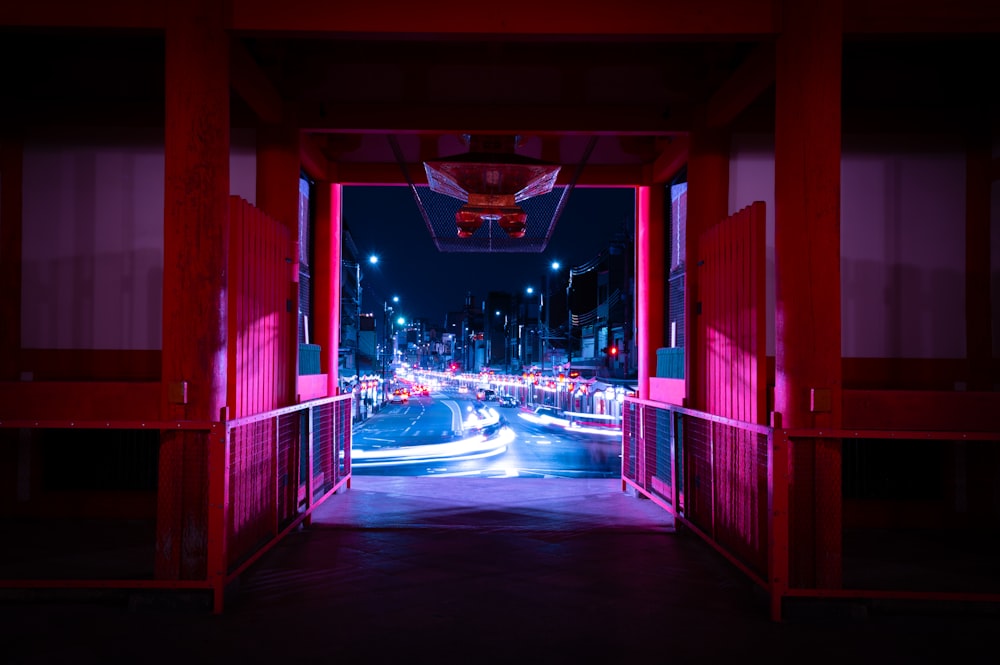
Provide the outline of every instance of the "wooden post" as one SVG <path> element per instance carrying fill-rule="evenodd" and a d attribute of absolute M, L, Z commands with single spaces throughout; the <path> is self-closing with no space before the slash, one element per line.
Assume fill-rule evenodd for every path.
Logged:
<path fill-rule="evenodd" d="M 166 90 L 162 379 L 162 419 L 215 421 L 225 406 L 227 367 L 227 317 L 226 286 L 229 234 L 229 110 L 228 39 L 225 29 L 225 5 L 223 1 L 181 0 L 167 5 L 165 86 Z M 206 579 L 208 438 L 206 433 L 167 431 L 162 436 L 158 487 L 156 577 L 167 579 Z"/>
<path fill-rule="evenodd" d="M 321 181 L 317 183 L 315 200 L 316 224 L 314 279 L 316 340 L 321 346 L 321 369 L 327 376 L 327 397 L 337 394 L 339 383 L 339 356 L 341 277 L 341 236 L 342 230 L 341 207 L 342 185 Z"/>
<path fill-rule="evenodd" d="M 841 78 L 843 6 L 840 0 L 805 3 L 790 0 L 783 3 L 784 32 L 777 39 L 775 146 L 775 289 L 776 300 L 775 407 L 785 428 L 839 428 L 841 423 L 841 305 L 840 256 Z M 794 440 L 790 452 L 792 575 L 791 586 L 840 587 L 841 552 L 841 462 L 839 441 L 825 439 L 814 441 Z"/>
<path fill-rule="evenodd" d="M 636 270 L 636 311 L 638 388 L 640 399 L 650 399 L 650 376 L 655 376 L 656 350 L 664 344 L 665 327 L 664 316 L 666 272 L 663 267 L 666 256 L 666 225 L 664 211 L 664 184 L 638 187 L 637 197 Z"/>

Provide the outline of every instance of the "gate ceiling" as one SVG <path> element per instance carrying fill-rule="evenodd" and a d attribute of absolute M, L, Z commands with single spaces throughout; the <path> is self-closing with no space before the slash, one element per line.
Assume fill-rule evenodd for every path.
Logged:
<path fill-rule="evenodd" d="M 542 251 L 558 218 L 559 203 L 577 187 L 627 187 L 664 181 L 673 148 L 700 122 L 740 133 L 774 133 L 774 42 L 780 27 L 770 2 L 717 0 L 707 3 L 669 3 L 650 10 L 643 2 L 611 12 L 605 4 L 582 2 L 571 12 L 533 11 L 504 18 L 490 8 L 437 16 L 425 6 L 401 3 L 344 6 L 250 2 L 232 3 L 232 128 L 283 125 L 300 129 L 310 149 L 333 164 L 329 179 L 346 184 L 411 185 L 425 208 L 427 227 L 441 251 Z M 88 4 L 88 20 L 101 30 L 66 30 L 56 35 L 17 30 L 0 33 L 0 63 L 7 101 L 0 107 L 0 121 L 11 126 L 57 126 L 71 124 L 163 128 L 164 39 L 156 3 L 122 14 L 119 3 Z M 961 110 L 994 103 L 981 71 L 995 71 L 1000 64 L 991 36 L 964 33 L 958 28 L 977 29 L 960 12 L 951 17 L 954 34 L 919 33 L 908 11 L 892 41 L 872 39 L 865 13 L 847 8 L 843 72 L 843 131 L 960 130 L 969 120 Z M 560 166 L 554 192 L 522 203 L 529 215 L 524 237 L 517 245 L 493 224 L 483 225 L 466 244 L 457 243 L 455 213 L 460 200 L 437 201 L 427 187 L 426 162 L 468 151 L 467 136 L 517 136 L 517 155 Z M 884 31 L 896 23 L 874 18 L 874 26 Z"/>

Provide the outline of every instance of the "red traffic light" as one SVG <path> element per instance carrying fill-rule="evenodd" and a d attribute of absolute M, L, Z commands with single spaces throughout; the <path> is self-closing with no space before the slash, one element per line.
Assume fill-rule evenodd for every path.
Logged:
<path fill-rule="evenodd" d="M 609 355 L 613 356 L 617 356 L 618 350 L 617 346 L 610 346 L 608 350 Z"/>

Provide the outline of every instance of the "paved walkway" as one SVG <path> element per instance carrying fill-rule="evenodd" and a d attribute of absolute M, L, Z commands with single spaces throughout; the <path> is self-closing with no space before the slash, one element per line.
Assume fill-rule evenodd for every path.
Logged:
<path fill-rule="evenodd" d="M 942 613 L 879 615 L 837 610 L 798 611 L 780 624 L 769 621 L 766 597 L 716 552 L 689 532 L 675 531 L 669 515 L 649 501 L 622 491 L 619 480 L 409 478 L 355 476 L 352 488 L 317 508 L 311 525 L 290 535 L 246 572 L 220 616 L 191 605 L 147 601 L 135 594 L 127 605 L 117 598 L 0 603 L 0 664 L 201 663 L 621 663 L 631 659 L 651 663 L 998 663 L 994 632 L 1000 625 L 998 616 Z"/>

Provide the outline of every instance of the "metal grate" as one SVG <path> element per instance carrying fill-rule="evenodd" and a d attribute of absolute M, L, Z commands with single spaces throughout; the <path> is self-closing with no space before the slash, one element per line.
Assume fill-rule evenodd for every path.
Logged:
<path fill-rule="evenodd" d="M 557 213 L 561 208 L 560 202 L 569 195 L 568 187 L 556 187 L 549 193 L 523 200 L 518 204 L 527 214 L 525 237 L 517 239 L 509 238 L 496 222 L 486 222 L 469 238 L 458 238 L 455 216 L 464 203 L 460 200 L 433 191 L 427 186 L 413 186 L 412 190 L 418 206 L 424 213 L 429 232 L 438 250 L 443 252 L 512 253 L 539 253 L 545 250 L 551 238 L 557 219 Z"/>

